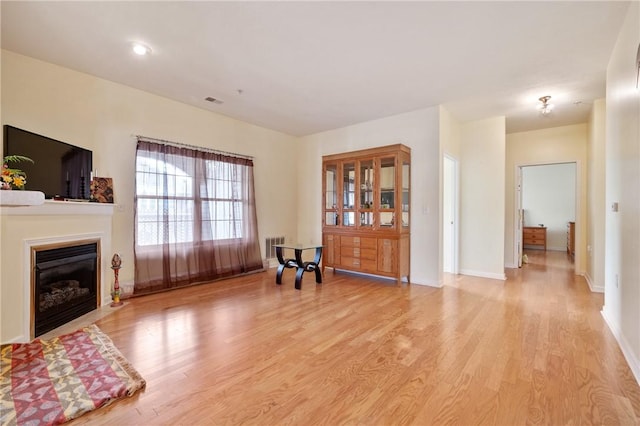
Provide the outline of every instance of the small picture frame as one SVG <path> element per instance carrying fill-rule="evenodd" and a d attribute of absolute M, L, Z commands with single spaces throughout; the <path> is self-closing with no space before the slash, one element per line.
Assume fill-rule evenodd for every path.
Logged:
<path fill-rule="evenodd" d="M 90 197 L 91 201 L 101 203 L 114 203 L 113 190 L 113 183 L 112 178 L 102 177 L 93 177 L 93 178 L 90 184 Z"/>

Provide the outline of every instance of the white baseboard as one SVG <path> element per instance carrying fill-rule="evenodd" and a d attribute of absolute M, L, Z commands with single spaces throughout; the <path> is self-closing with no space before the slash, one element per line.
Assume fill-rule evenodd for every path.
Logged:
<path fill-rule="evenodd" d="M 503 267 L 510 269 L 517 269 L 519 268 L 517 264 L 505 264 L 505 266 Z"/>
<path fill-rule="evenodd" d="M 638 384 L 640 384 L 640 361 L 634 353 L 631 347 L 618 327 L 606 314 L 604 307 L 601 313 L 606 323 L 616 339 L 623 354 Z"/>
<path fill-rule="evenodd" d="M 432 281 L 420 282 L 414 281 L 412 280 L 410 284 L 412 285 L 429 286 L 429 287 L 442 288 L 444 285 L 443 281 Z"/>
<path fill-rule="evenodd" d="M 503 280 L 503 281 L 507 279 L 505 274 L 485 272 L 486 271 L 477 271 L 471 270 L 461 269 L 459 274 L 479 277 L 499 280 Z"/>
<path fill-rule="evenodd" d="M 604 293 L 604 286 L 599 286 L 594 284 L 591 278 L 588 273 L 584 273 L 586 274 L 582 274 L 582 275 L 585 279 L 591 291 L 591 292 L 600 293 Z"/>

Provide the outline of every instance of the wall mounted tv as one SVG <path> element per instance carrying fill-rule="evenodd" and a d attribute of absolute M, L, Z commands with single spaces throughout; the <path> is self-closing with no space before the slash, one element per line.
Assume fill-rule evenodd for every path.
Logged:
<path fill-rule="evenodd" d="M 34 164 L 26 162 L 14 163 L 13 167 L 23 170 L 27 176 L 25 189 L 44 192 L 46 198 L 52 198 L 56 196 L 72 199 L 81 199 L 88 200 L 90 192 L 90 176 L 92 168 L 92 151 L 8 125 L 4 125 L 3 156 L 10 155 L 22 155 L 32 159 Z"/>

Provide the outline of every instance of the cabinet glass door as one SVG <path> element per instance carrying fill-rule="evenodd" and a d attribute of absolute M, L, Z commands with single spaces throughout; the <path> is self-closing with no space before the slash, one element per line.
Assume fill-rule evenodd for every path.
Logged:
<path fill-rule="evenodd" d="M 379 222 L 380 227 L 394 227 L 395 215 L 394 216 L 396 187 L 395 172 L 395 159 L 391 157 L 389 158 L 382 158 L 380 161 L 380 193 L 379 198 Z"/>
<path fill-rule="evenodd" d="M 373 189 L 375 184 L 374 165 L 373 160 L 366 160 L 359 163 L 359 183 L 360 187 L 359 196 L 360 201 L 359 206 L 360 227 L 371 227 L 373 224 L 373 218 L 374 194 Z"/>
<path fill-rule="evenodd" d="M 404 227 L 409 227 L 409 223 L 410 195 L 410 165 L 408 161 L 404 160 L 402 164 L 402 225 Z"/>
<path fill-rule="evenodd" d="M 338 169 L 336 164 L 327 164 L 325 168 L 325 200 L 324 204 L 325 214 L 325 226 L 334 226 L 338 225 L 338 221 L 337 204 L 338 200 L 337 183 L 337 175 Z"/>
<path fill-rule="evenodd" d="M 343 180 L 342 184 L 343 198 L 343 226 L 355 226 L 356 180 L 356 174 L 355 163 L 343 163 Z"/>

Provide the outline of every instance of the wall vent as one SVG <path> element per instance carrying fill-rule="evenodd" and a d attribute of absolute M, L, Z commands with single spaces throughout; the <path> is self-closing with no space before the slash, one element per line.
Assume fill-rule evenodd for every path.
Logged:
<path fill-rule="evenodd" d="M 285 243 L 285 239 L 284 235 L 279 237 L 269 237 L 265 239 L 265 255 L 266 259 L 272 259 L 276 258 L 276 251 L 274 247 L 272 246 L 275 244 L 283 244 Z"/>

